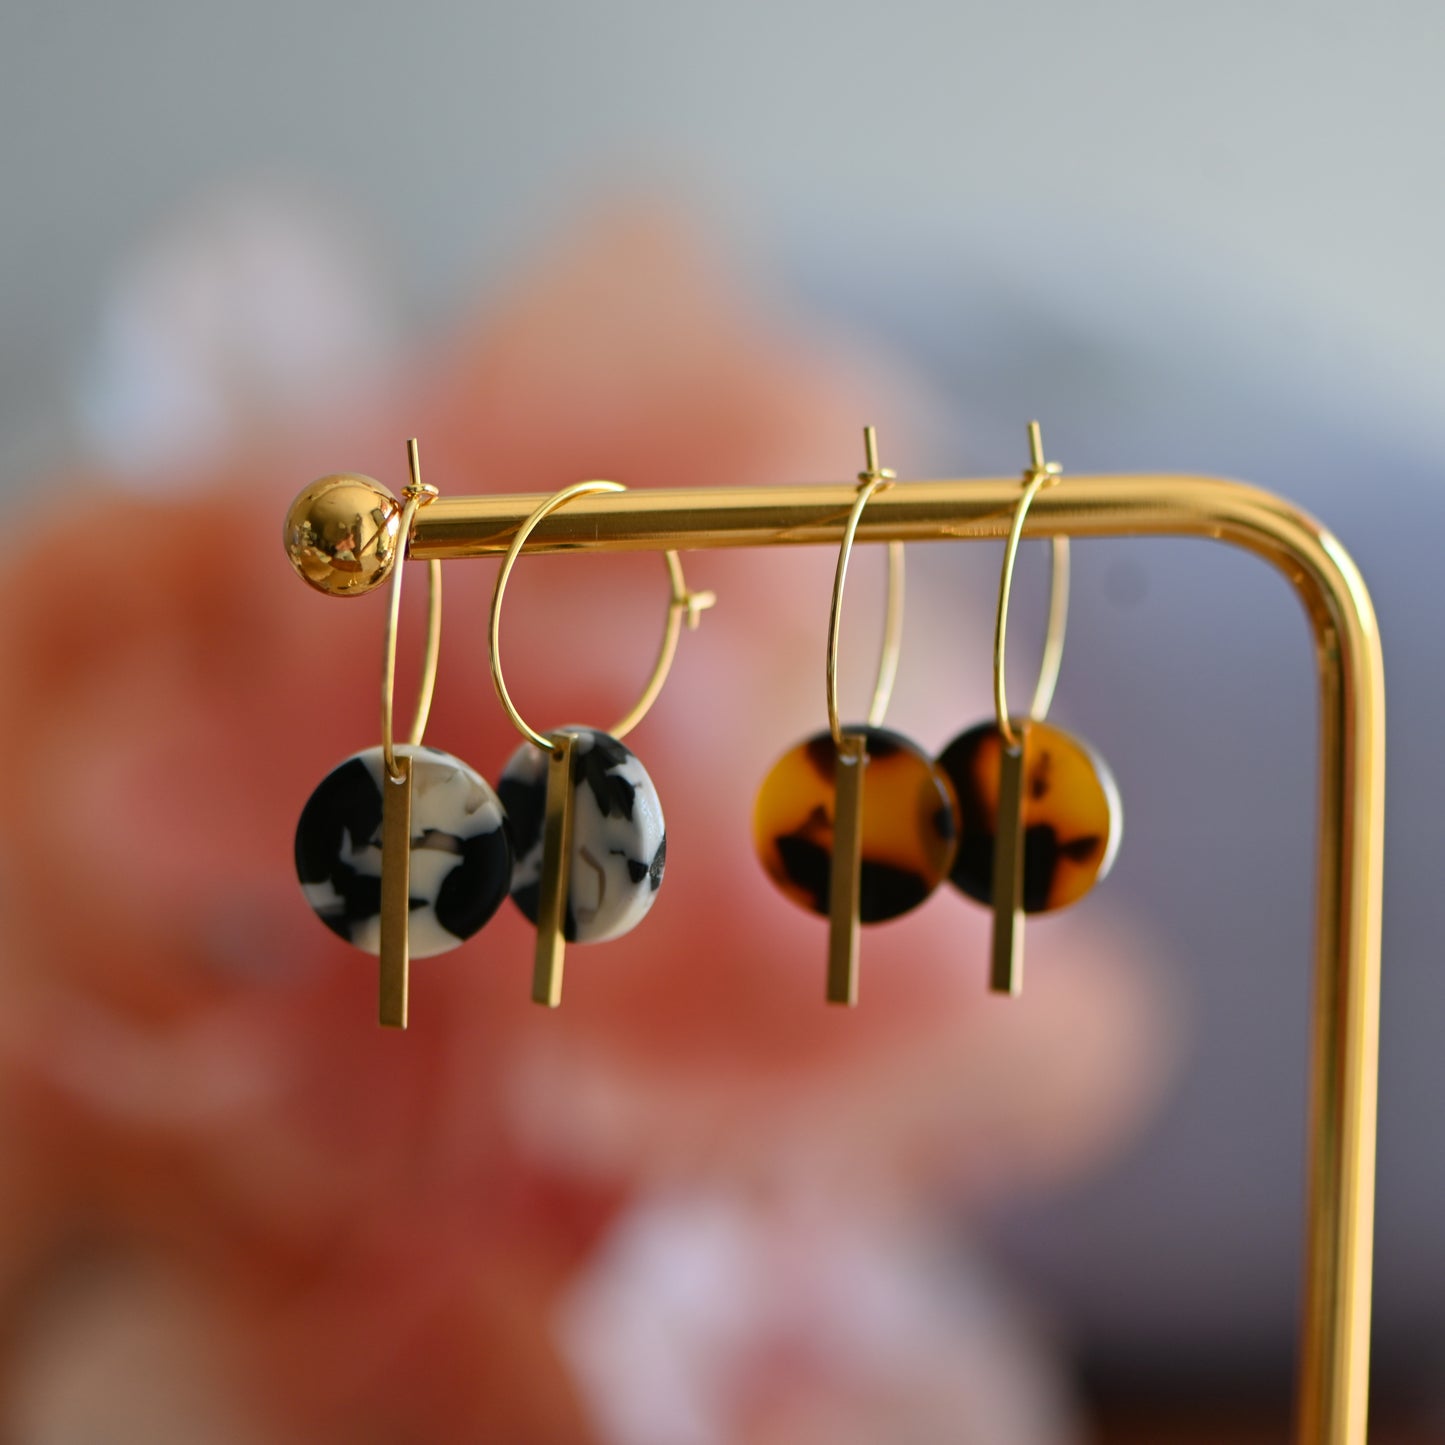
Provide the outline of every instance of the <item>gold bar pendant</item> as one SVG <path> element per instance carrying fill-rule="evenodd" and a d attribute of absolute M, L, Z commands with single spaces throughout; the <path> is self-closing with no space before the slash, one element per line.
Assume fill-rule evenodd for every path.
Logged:
<path fill-rule="evenodd" d="M 576 738 L 568 732 L 550 735 L 555 750 L 549 755 L 544 818 L 543 852 L 539 885 L 536 945 L 532 997 L 534 1002 L 552 1008 L 561 1005 L 565 943 L 565 919 L 569 889 L 572 840 L 573 759 Z"/>
<path fill-rule="evenodd" d="M 409 873 L 411 838 L 412 759 L 408 756 L 397 756 L 395 760 L 402 779 L 393 781 L 383 765 L 382 792 L 382 831 L 379 1023 L 384 1027 L 407 1028 L 408 1012 L 409 970 Z"/>
<path fill-rule="evenodd" d="M 859 908 L 861 867 L 863 776 L 867 761 L 865 737 L 845 733 L 835 759 L 835 815 L 829 891 L 830 915 L 829 953 L 826 1001 L 851 1007 L 856 1005 L 858 992 Z"/>
<path fill-rule="evenodd" d="M 1016 744 L 1011 747 L 1000 738 L 1000 773 L 992 885 L 994 917 L 990 987 L 993 991 L 1017 996 L 1022 984 L 1024 917 L 1022 903 L 1025 843 L 1023 812 L 1027 726 L 1020 726 Z"/>

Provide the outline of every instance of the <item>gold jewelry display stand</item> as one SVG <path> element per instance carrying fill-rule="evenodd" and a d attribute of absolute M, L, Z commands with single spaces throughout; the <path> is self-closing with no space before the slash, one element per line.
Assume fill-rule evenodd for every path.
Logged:
<path fill-rule="evenodd" d="M 1333 536 L 1299 509 L 1264 491 L 1243 484 L 1186 475 L 1073 476 L 1038 493 L 1026 518 L 1025 537 L 1200 536 L 1227 542 L 1266 558 L 1287 577 L 1304 604 L 1314 632 L 1320 692 L 1319 816 L 1306 1228 L 1307 1246 L 1295 1427 L 1296 1445 L 1364 1445 L 1366 1435 L 1376 1122 L 1385 733 L 1382 655 L 1374 610 L 1358 569 Z M 640 491 L 583 497 L 537 524 L 527 553 L 723 548 L 839 543 L 858 490 L 852 485 Z M 1020 482 L 1013 478 L 896 483 L 873 497 L 858 525 L 859 542 L 1003 539 L 1019 502 Z M 409 557 L 428 561 L 502 555 L 542 496 L 436 497 L 414 515 Z"/>

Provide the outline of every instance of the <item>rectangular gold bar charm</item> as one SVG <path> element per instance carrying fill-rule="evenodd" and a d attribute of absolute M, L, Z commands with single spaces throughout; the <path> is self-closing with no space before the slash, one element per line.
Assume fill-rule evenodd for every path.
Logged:
<path fill-rule="evenodd" d="M 395 760 L 401 780 L 393 780 L 382 763 L 382 829 L 379 1022 L 383 1027 L 406 1028 L 408 1016 L 411 813 L 412 787 L 412 758 L 398 755 Z"/>
<path fill-rule="evenodd" d="M 1022 984 L 1024 915 L 1022 908 L 1025 840 L 1023 813 L 1027 724 L 1022 724 L 1013 747 L 1000 739 L 1000 771 L 992 885 L 994 920 L 993 924 L 991 990 L 1017 996 Z"/>
<path fill-rule="evenodd" d="M 865 738 L 859 735 L 845 733 L 835 759 L 835 814 L 829 890 L 830 920 L 827 1002 L 849 1006 L 856 1006 L 858 993 L 859 910 L 861 871 L 863 776 L 867 762 Z"/>
<path fill-rule="evenodd" d="M 539 886 L 536 945 L 532 997 L 535 1003 L 554 1008 L 561 1003 L 565 941 L 565 920 L 569 893 L 572 838 L 573 765 L 575 737 L 567 732 L 550 735 L 556 749 L 549 755 L 545 802 L 543 848 Z"/>

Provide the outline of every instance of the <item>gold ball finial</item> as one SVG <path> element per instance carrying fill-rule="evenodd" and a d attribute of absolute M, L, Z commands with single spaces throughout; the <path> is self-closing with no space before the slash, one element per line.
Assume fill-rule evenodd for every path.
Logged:
<path fill-rule="evenodd" d="M 313 482 L 301 492 L 288 510 L 282 539 L 293 568 L 314 588 L 330 595 L 351 596 L 366 592 L 386 579 L 395 560 L 402 507 L 395 496 L 379 482 L 360 474 L 331 474 Z"/>

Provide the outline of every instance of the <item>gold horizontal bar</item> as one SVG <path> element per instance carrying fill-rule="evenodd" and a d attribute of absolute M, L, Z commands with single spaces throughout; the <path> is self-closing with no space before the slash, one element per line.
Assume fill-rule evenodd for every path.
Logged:
<path fill-rule="evenodd" d="M 1373 605 L 1354 562 L 1331 534 L 1301 510 L 1269 492 L 1240 483 L 1180 474 L 1070 475 L 1063 484 L 1041 491 L 1029 511 L 1025 537 L 1198 536 L 1226 541 L 1270 560 L 1295 588 L 1313 627 L 1320 692 L 1320 801 L 1312 1028 L 1307 1258 L 1295 1430 L 1298 1445 L 1364 1445 L 1366 1429 L 1376 1124 L 1385 715 L 1382 653 Z M 811 486 L 639 491 L 580 499 L 540 523 L 526 551 L 706 549 L 838 542 L 857 491 L 852 481 Z M 1020 483 L 1012 478 L 902 482 L 874 496 L 857 529 L 859 542 L 956 540 L 1005 536 Z M 533 495 L 439 497 L 419 512 L 412 531 L 411 557 L 440 560 L 501 554 L 541 498 Z"/>
<path fill-rule="evenodd" d="M 542 521 L 527 542 L 526 552 L 702 549 L 838 543 L 856 495 L 856 483 L 807 486 L 642 490 L 582 497 Z M 1290 503 L 1250 485 L 1187 475 L 1161 474 L 1130 476 L 1070 476 L 1066 483 L 1040 492 L 1029 510 L 1025 536 L 1197 535 L 1218 537 L 1279 556 L 1269 540 L 1303 526 L 1315 534 L 1323 530 Z M 1020 482 L 1016 478 L 902 482 L 874 495 L 860 521 L 856 540 L 921 542 L 1005 537 L 1017 502 Z M 411 558 L 444 560 L 501 555 L 539 500 L 537 493 L 475 496 L 439 496 L 418 513 L 412 529 Z"/>

